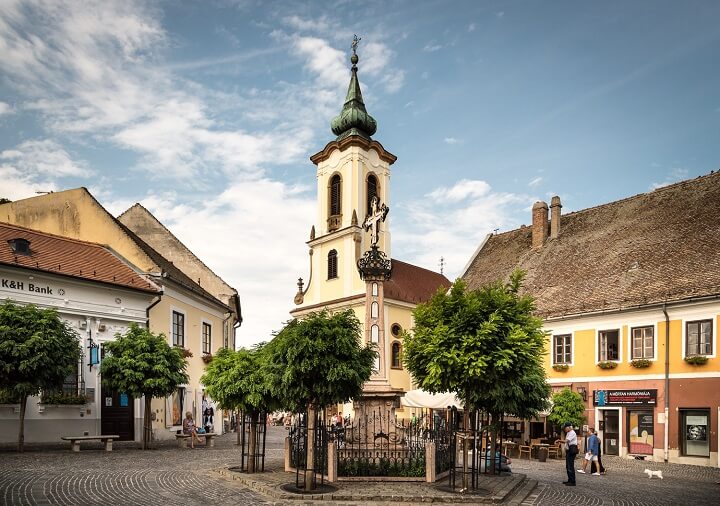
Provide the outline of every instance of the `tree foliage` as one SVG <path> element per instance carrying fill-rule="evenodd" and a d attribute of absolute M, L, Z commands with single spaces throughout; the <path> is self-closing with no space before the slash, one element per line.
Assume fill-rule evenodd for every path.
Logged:
<path fill-rule="evenodd" d="M 176 390 L 178 386 L 189 381 L 186 371 L 187 365 L 181 349 L 170 347 L 164 334 L 154 334 L 149 330 L 133 324 L 124 335 L 118 333 L 115 340 L 103 344 L 107 353 L 101 364 L 101 373 L 103 385 L 110 389 L 127 393 L 136 398 L 145 397 L 145 429 L 143 433 L 143 449 L 147 448 L 151 432 L 150 409 L 152 397 L 167 397 Z"/>
<path fill-rule="evenodd" d="M 585 405 L 581 395 L 579 393 L 571 391 L 568 387 L 552 395 L 552 409 L 547 419 L 555 426 L 560 426 L 566 422 L 571 422 L 574 427 L 581 427 L 585 422 Z"/>
<path fill-rule="evenodd" d="M 370 377 L 376 352 L 369 346 L 361 346 L 360 322 L 351 309 L 331 314 L 326 311 L 312 314 L 301 320 L 292 320 L 267 346 L 268 364 L 272 371 L 271 376 L 274 391 L 280 393 L 283 407 L 298 411 L 312 405 L 323 406 L 345 402 L 361 394 L 363 385 Z"/>
<path fill-rule="evenodd" d="M 495 415 L 507 414 L 529 419 L 546 407 L 550 391 L 546 381 L 542 361 L 545 339 L 541 320 L 533 316 L 534 298 L 519 293 L 525 273 L 518 271 L 513 272 L 508 283 L 496 282 L 477 290 L 469 291 L 461 280 L 456 281 L 448 292 L 440 291 L 427 303 L 418 305 L 414 312 L 415 326 L 412 333 L 405 336 L 404 362 L 420 387 L 431 392 L 454 392 L 472 409 L 480 409 Z"/>
<path fill-rule="evenodd" d="M 79 337 L 59 316 L 54 309 L 41 309 L 33 305 L 17 305 L 9 301 L 0 304 L 0 382 L 7 397 L 19 400 L 21 404 L 18 450 L 23 452 L 24 442 L 24 419 L 27 397 L 37 395 L 43 390 L 54 390 L 62 387 L 65 378 L 77 370 L 80 353 Z"/>

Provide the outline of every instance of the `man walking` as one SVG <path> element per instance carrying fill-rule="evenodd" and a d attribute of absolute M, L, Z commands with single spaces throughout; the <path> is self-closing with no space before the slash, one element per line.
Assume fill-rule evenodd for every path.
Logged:
<path fill-rule="evenodd" d="M 577 436 L 574 430 L 571 422 L 566 422 L 563 426 L 563 430 L 566 435 L 565 441 L 566 461 L 566 469 L 568 480 L 562 483 L 567 486 L 576 486 L 576 480 L 574 464 L 575 457 L 578 453 L 578 445 Z"/>

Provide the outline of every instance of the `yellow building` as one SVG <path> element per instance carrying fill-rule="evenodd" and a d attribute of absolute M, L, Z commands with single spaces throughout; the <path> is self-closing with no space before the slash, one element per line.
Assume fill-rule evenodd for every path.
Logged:
<path fill-rule="evenodd" d="M 361 323 L 367 322 L 366 316 L 380 323 L 378 331 L 366 324 L 364 330 L 365 339 L 377 346 L 380 356 L 373 379 L 382 379 L 394 390 L 402 392 L 412 389 L 412 380 L 402 364 L 402 331 L 413 327 L 412 310 L 418 303 L 426 301 L 441 287 L 448 287 L 450 283 L 443 275 L 393 259 L 391 279 L 380 282 L 379 303 L 370 303 L 368 297 L 378 297 L 378 287 L 373 287 L 359 276 L 358 262 L 364 253 L 371 249 L 371 234 L 363 225 L 370 214 L 373 197 L 378 197 L 381 206 L 390 204 L 391 165 L 398 159 L 370 136 L 376 132 L 376 122 L 366 111 L 357 76 L 357 55 L 353 55 L 350 84 L 342 113 L 332 121 L 332 131 L 337 137 L 310 159 L 316 166 L 317 188 L 317 212 L 308 243 L 310 268 L 306 284 L 300 281 L 292 316 L 298 317 L 327 308 L 331 310 L 353 309 Z M 391 259 L 391 238 L 389 220 L 378 226 L 377 249 Z M 382 306 L 382 314 L 366 314 L 366 306 L 373 313 Z"/>
<path fill-rule="evenodd" d="M 185 257 L 184 262 L 173 263 L 164 256 L 177 254 L 172 249 L 182 249 L 174 241 L 180 242 L 167 231 L 157 235 L 158 223 L 145 209 L 132 208 L 125 215 L 127 226 L 107 212 L 84 187 L 40 196 L 0 205 L 0 221 L 70 238 L 105 245 L 160 287 L 161 292 L 147 309 L 148 326 L 153 332 L 166 334 L 169 344 L 182 347 L 192 354 L 187 360 L 190 381 L 168 399 L 153 400 L 153 432 L 156 439 L 169 439 L 181 426 L 184 412 L 192 411 L 199 424 L 202 419 L 203 404 L 208 404 L 200 378 L 205 369 L 205 356 L 213 354 L 222 346 L 234 347 L 234 327 L 241 322 L 239 300 L 235 290 L 220 283 L 215 275 L 199 275 L 201 262 L 184 247 L 178 254 Z M 142 406 L 137 398 L 134 408 L 135 426 L 141 427 Z M 129 228 L 136 228 L 151 241 L 162 246 L 161 254 Z M 222 431 L 222 419 L 213 419 L 215 431 Z M 193 279 L 182 270 L 194 263 Z M 200 285 L 206 278 L 208 289 Z M 153 225 L 142 228 L 143 223 Z"/>
<path fill-rule="evenodd" d="M 561 216 L 560 198 L 552 198 L 550 221 L 546 204 L 540 201 L 533 206 L 532 226 L 489 236 L 469 264 L 463 277 L 472 289 L 505 277 L 517 266 L 527 271 L 525 290 L 535 296 L 539 315 L 543 317 L 548 335 L 546 365 L 548 380 L 555 391 L 566 387 L 581 393 L 586 401 L 588 425 L 599 430 L 603 453 L 679 463 L 718 466 L 720 418 L 720 359 L 717 352 L 717 330 L 720 323 L 720 173 L 711 174 L 647 193 Z M 549 431 L 541 424 L 529 430 Z"/>

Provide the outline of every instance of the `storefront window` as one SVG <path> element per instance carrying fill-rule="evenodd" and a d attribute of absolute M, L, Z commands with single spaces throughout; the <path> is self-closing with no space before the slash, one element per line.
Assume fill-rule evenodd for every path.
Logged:
<path fill-rule="evenodd" d="M 171 397 L 172 421 L 172 426 L 181 426 L 183 421 L 184 415 L 184 406 L 185 388 L 179 386 Z"/>
<path fill-rule="evenodd" d="M 710 453 L 709 436 L 709 430 L 710 412 L 708 409 L 696 410 L 685 409 L 680 411 L 681 419 L 681 430 L 682 454 L 688 456 L 694 456 L 709 457 Z"/>
<path fill-rule="evenodd" d="M 628 445 L 630 454 L 652 455 L 654 444 L 654 423 L 652 411 L 630 411 L 628 417 Z"/>

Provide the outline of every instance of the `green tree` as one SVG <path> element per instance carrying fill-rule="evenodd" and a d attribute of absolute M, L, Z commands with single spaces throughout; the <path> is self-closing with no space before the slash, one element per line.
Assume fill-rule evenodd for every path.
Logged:
<path fill-rule="evenodd" d="M 238 409 L 251 417 L 251 425 L 248 444 L 249 455 L 254 456 L 257 450 L 256 431 L 256 424 L 258 417 L 261 413 L 273 410 L 279 404 L 278 397 L 273 394 L 272 383 L 268 377 L 269 371 L 265 360 L 266 356 L 263 352 L 264 344 L 259 344 L 251 350 L 241 349 L 236 351 L 224 348 L 219 351 L 207 367 L 206 371 L 201 380 L 211 398 L 223 409 L 234 410 Z M 248 461 L 248 473 L 255 473 L 255 459 L 250 457 Z M 238 430 L 238 439 L 241 434 Z"/>
<path fill-rule="evenodd" d="M 173 393 L 179 385 L 188 382 L 187 365 L 181 349 L 169 346 L 164 334 L 154 334 L 149 330 L 133 324 L 124 335 L 116 334 L 116 340 L 103 344 L 107 353 L 101 364 L 102 383 L 107 388 L 130 394 L 134 398 L 144 397 L 144 424 L 142 448 L 147 450 L 151 436 L 151 400 L 156 397 L 165 397 Z"/>
<path fill-rule="evenodd" d="M 38 395 L 41 390 L 53 390 L 61 387 L 66 377 L 77 370 L 80 354 L 79 336 L 60 318 L 55 310 L 38 308 L 32 305 L 19 305 L 6 301 L 0 305 L 0 383 L 8 396 L 20 401 L 20 419 L 18 439 L 18 452 L 24 452 L 24 421 L 28 397 Z"/>
<path fill-rule="evenodd" d="M 362 394 L 362 385 L 370 378 L 376 353 L 370 346 L 361 346 L 360 322 L 351 309 L 331 314 L 325 311 L 311 314 L 301 320 L 293 320 L 267 345 L 268 365 L 271 369 L 270 379 L 273 383 L 273 391 L 281 394 L 281 401 L 284 408 L 296 411 L 307 409 L 307 427 L 310 435 L 315 431 L 315 410 L 331 404 L 343 403 Z M 306 469 L 312 469 L 314 460 L 313 444 L 308 444 Z M 305 472 L 305 489 L 310 490 L 313 486 L 313 477 L 310 471 Z"/>
<path fill-rule="evenodd" d="M 414 311 L 415 327 L 412 333 L 405 336 L 405 349 L 404 362 L 418 385 L 426 391 L 437 393 L 454 392 L 465 404 L 465 428 L 469 425 L 468 413 L 474 410 L 483 410 L 491 415 L 493 433 L 497 432 L 499 419 L 504 414 L 527 418 L 537 415 L 538 411 L 546 408 L 550 390 L 546 381 L 542 360 L 545 350 L 545 336 L 540 319 L 533 316 L 534 302 L 532 297 L 520 294 L 524 272 L 515 270 L 507 283 L 496 282 L 476 290 L 469 291 L 461 280 L 456 281 L 448 291 L 440 291 L 427 303 L 418 305 Z M 495 454 L 496 437 L 492 437 L 491 454 Z"/>
<path fill-rule="evenodd" d="M 581 427 L 585 422 L 585 405 L 581 395 L 579 393 L 571 391 L 568 387 L 552 395 L 552 408 L 547 420 L 555 426 L 560 426 L 566 422 L 571 422 L 574 427 Z"/>

